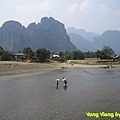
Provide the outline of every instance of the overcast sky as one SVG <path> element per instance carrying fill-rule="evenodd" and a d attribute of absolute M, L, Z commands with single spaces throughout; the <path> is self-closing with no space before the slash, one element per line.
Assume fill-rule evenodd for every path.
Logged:
<path fill-rule="evenodd" d="M 120 0 L 0 0 L 0 25 L 1 27 L 3 23 L 9 20 L 13 20 L 18 21 L 23 25 L 26 26 L 32 22 L 36 22 L 36 23 L 40 22 L 41 18 L 46 16 L 48 17 L 52 17 L 61 22 L 66 26 L 64 27 L 74 27 L 80 29 L 84 29 L 89 32 L 95 32 L 100 33 L 100 34 L 109 29 L 110 30 L 120 30 Z"/>

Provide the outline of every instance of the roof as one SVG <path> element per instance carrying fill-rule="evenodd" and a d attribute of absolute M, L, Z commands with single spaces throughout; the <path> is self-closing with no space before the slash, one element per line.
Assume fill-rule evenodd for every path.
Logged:
<path fill-rule="evenodd" d="M 119 55 L 118 55 L 113 58 L 116 59 L 120 57 Z"/>
<path fill-rule="evenodd" d="M 59 55 L 53 55 L 53 57 L 59 57 Z"/>
<path fill-rule="evenodd" d="M 25 54 L 23 53 L 16 53 L 13 55 L 21 56 L 25 56 Z"/>

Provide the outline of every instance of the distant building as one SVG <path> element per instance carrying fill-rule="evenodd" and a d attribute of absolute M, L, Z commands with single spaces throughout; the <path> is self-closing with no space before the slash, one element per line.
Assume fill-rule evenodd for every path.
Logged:
<path fill-rule="evenodd" d="M 53 55 L 49 58 L 53 60 L 58 60 L 58 59 L 60 56 L 56 54 Z"/>
<path fill-rule="evenodd" d="M 55 58 L 59 58 L 59 55 L 54 55 L 51 57 Z"/>
<path fill-rule="evenodd" d="M 31 60 L 31 62 L 37 62 L 38 60 L 39 59 L 35 56 L 30 56 L 29 55 L 28 60 Z"/>
<path fill-rule="evenodd" d="M 13 55 L 15 59 L 15 60 L 19 61 L 23 61 L 26 57 L 27 56 L 23 53 L 17 53 L 13 54 Z"/>
<path fill-rule="evenodd" d="M 115 55 L 117 56 L 110 56 L 110 58 L 104 59 L 102 59 L 98 58 L 98 61 L 101 62 L 113 62 L 120 61 L 120 55 Z"/>
<path fill-rule="evenodd" d="M 113 59 L 115 60 L 113 61 L 120 61 L 120 55 L 116 55 Z"/>

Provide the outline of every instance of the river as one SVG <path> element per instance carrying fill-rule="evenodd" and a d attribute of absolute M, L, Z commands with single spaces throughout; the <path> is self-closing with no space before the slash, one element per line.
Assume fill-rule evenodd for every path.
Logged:
<path fill-rule="evenodd" d="M 108 115 L 108 113 L 114 114 L 113 118 L 117 117 L 115 116 L 115 112 L 120 113 L 120 67 L 110 69 L 98 68 L 83 68 L 69 69 L 65 69 L 48 72 L 34 73 L 30 74 L 30 73 L 26 74 L 10 75 L 0 76 L 0 119 L 3 120 L 89 120 L 96 119 L 97 116 L 100 119 L 106 118 L 111 120 L 111 116 L 104 116 L 100 116 L 100 112 L 104 112 Z M 63 86 L 62 77 L 66 77 L 68 81 L 68 87 L 65 89 Z M 56 88 L 56 78 L 60 79 L 58 88 Z M 88 116 L 87 113 L 91 113 Z M 95 115 L 99 114 L 99 116 Z"/>

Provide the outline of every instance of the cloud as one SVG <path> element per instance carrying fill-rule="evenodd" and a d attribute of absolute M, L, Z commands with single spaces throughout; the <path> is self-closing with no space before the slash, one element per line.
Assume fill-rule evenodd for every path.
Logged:
<path fill-rule="evenodd" d="M 94 9 L 94 4 L 89 1 L 91 0 L 85 0 L 79 7 L 79 9 L 83 12 L 87 13 L 92 10 Z"/>
<path fill-rule="evenodd" d="M 75 4 L 70 5 L 67 11 L 69 14 L 74 14 L 72 13 L 76 12 L 76 10 L 77 10 L 79 6 L 75 3 Z"/>
<path fill-rule="evenodd" d="M 25 6 L 20 6 L 16 7 L 16 10 L 18 11 L 16 11 L 18 14 L 23 12 L 26 13 L 40 12 L 42 12 L 51 11 L 53 8 L 55 4 L 49 1 L 44 1 L 46 2 L 39 3 L 35 3 L 24 5 Z"/>
<path fill-rule="evenodd" d="M 16 14 L 17 18 L 23 22 L 23 24 L 28 24 L 28 22 L 35 21 L 36 21 L 42 17 L 46 15 L 47 17 L 47 15 L 51 15 L 52 12 L 57 8 L 57 4 L 54 2 L 52 2 L 48 0 L 47 1 L 36 3 L 28 4 L 20 6 L 15 7 L 16 11 Z"/>
<path fill-rule="evenodd" d="M 68 11 L 68 13 L 74 14 L 74 13 L 79 11 L 81 13 L 87 14 L 92 13 L 101 14 L 102 15 L 108 13 L 108 12 L 110 9 L 104 4 L 100 4 L 93 2 L 91 1 L 93 0 L 85 0 L 83 3 L 79 4 L 76 3 L 69 6 Z"/>
<path fill-rule="evenodd" d="M 74 14 L 75 12 L 88 13 L 94 9 L 94 5 L 91 1 L 90 3 L 90 0 L 85 0 L 83 3 L 79 4 L 76 3 L 69 6 L 68 10 L 67 8 L 68 13 Z"/>
<path fill-rule="evenodd" d="M 86 0 L 79 6 L 81 7 L 79 7 L 82 12 L 86 13 L 95 12 L 93 13 L 97 12 L 95 13 L 100 14 L 102 15 L 108 13 L 108 12 L 110 9 L 104 4 L 93 3 L 91 0 Z"/>
<path fill-rule="evenodd" d="M 96 4 L 96 9 L 98 13 L 103 15 L 109 13 L 111 11 L 110 8 L 109 9 L 106 5 L 102 4 L 99 4 L 101 5 Z"/>
<path fill-rule="evenodd" d="M 116 10 L 115 13 L 116 16 L 120 16 L 120 10 Z"/>

